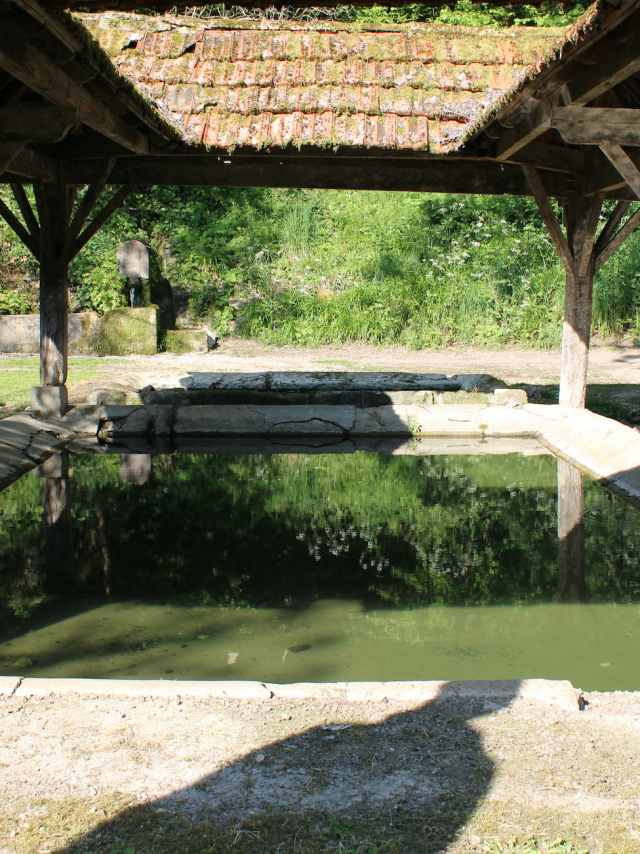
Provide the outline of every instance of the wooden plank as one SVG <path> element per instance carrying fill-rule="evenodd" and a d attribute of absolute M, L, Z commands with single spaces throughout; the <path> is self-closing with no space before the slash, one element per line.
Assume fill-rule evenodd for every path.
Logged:
<path fill-rule="evenodd" d="M 576 106 L 553 107 L 551 119 L 551 126 L 558 130 L 564 141 L 570 144 L 581 144 L 598 145 L 609 142 L 632 146 L 640 145 L 640 110 L 611 108 L 588 108 Z"/>
<path fill-rule="evenodd" d="M 124 200 L 135 188 L 136 184 L 129 184 L 120 188 L 103 208 L 99 212 L 78 238 L 73 246 L 64 260 L 68 262 L 76 256 L 86 244 L 97 232 L 108 219 L 120 206 Z"/>
<path fill-rule="evenodd" d="M 530 143 L 551 127 L 551 106 L 549 101 L 544 101 L 532 113 L 526 116 L 519 124 L 505 132 L 496 143 L 494 147 L 494 158 L 500 161 L 508 159 Z"/>
<path fill-rule="evenodd" d="M 530 163 L 540 169 L 545 169 L 572 174 L 581 174 L 583 163 L 583 154 L 582 150 L 565 148 L 564 146 L 533 142 L 510 157 L 508 161 L 519 164 Z"/>
<path fill-rule="evenodd" d="M 0 66 L 57 106 L 76 109 L 78 120 L 126 148 L 139 154 L 147 153 L 149 149 L 148 138 L 135 129 L 130 127 L 83 87 L 68 76 L 64 71 L 28 42 L 27 37 L 14 23 L 4 21 L 0 33 Z"/>
<path fill-rule="evenodd" d="M 95 205 L 98 198 L 105 186 L 116 159 L 112 157 L 102 162 L 96 174 L 96 179 L 88 187 L 73 217 L 67 232 L 62 253 L 64 257 L 74 257 L 70 254 L 91 211 Z"/>
<path fill-rule="evenodd" d="M 612 45 L 602 59 L 591 66 L 583 67 L 574 81 L 568 84 L 572 102 L 576 105 L 584 105 L 595 99 L 640 70 L 640 40 L 634 34 L 627 42 L 621 45 Z"/>
<path fill-rule="evenodd" d="M 20 239 L 35 258 L 39 260 L 40 253 L 38 244 L 31 236 L 25 227 L 0 198 L 0 215 L 14 232 Z"/>
<path fill-rule="evenodd" d="M 630 201 L 622 201 L 617 203 L 615 208 L 597 239 L 594 249 L 594 252 L 597 257 L 605 246 L 609 243 L 630 205 Z"/>
<path fill-rule="evenodd" d="M 24 139 L 31 143 L 53 144 L 61 141 L 72 127 L 78 123 L 77 112 L 72 109 L 62 109 L 58 107 L 48 107 L 39 105 L 29 106 L 19 104 L 8 108 L 0 108 L 0 139 L 7 140 Z"/>
<path fill-rule="evenodd" d="M 640 170 L 625 152 L 620 145 L 610 143 L 599 146 L 601 150 L 614 166 L 640 200 Z"/>
<path fill-rule="evenodd" d="M 12 183 L 11 188 L 15 199 L 20 209 L 26 226 L 35 243 L 40 240 L 40 232 L 39 225 L 30 204 L 23 187 L 21 184 Z"/>
<path fill-rule="evenodd" d="M 228 156 L 224 158 L 204 155 L 198 156 L 119 158 L 109 178 L 110 184 L 215 186 L 222 187 L 265 187 L 437 192 L 527 196 L 531 194 L 520 165 L 500 163 L 487 159 L 469 161 L 436 159 L 424 161 L 383 159 L 281 158 L 258 155 L 247 157 Z M 555 172 L 541 172 L 540 176 L 548 196 L 568 197 L 577 191 L 574 177 Z M 97 161 L 67 161 L 66 176 L 69 184 L 88 184 L 94 179 Z"/>
<path fill-rule="evenodd" d="M 603 265 L 610 259 L 626 240 L 640 225 L 640 207 L 622 227 L 620 230 L 601 251 L 596 255 L 595 266 L 596 271 L 600 270 Z"/>
<path fill-rule="evenodd" d="M 566 238 L 559 223 L 546 192 L 535 167 L 529 164 L 523 164 L 522 168 L 534 198 L 537 204 L 567 274 L 571 276 L 575 276 L 575 263 Z"/>
<path fill-rule="evenodd" d="M 20 152 L 11 163 L 10 171 L 15 175 L 28 179 L 44 181 L 48 183 L 54 181 L 57 174 L 57 165 L 56 161 L 46 155 L 31 150 L 25 147 Z M 15 183 L 15 177 L 10 180 Z"/>
<path fill-rule="evenodd" d="M 13 165 L 17 157 L 26 144 L 26 140 L 22 139 L 5 142 L 0 142 L 0 175 L 2 175 L 9 167 Z"/>

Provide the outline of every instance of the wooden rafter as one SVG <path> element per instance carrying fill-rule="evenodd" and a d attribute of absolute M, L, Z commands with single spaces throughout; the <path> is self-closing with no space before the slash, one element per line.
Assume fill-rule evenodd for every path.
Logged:
<path fill-rule="evenodd" d="M 568 243 L 560 225 L 538 173 L 537 169 L 532 164 L 523 164 L 522 168 L 532 193 L 555 246 L 561 261 L 568 275 L 575 276 L 576 272 L 575 262 Z"/>
<path fill-rule="evenodd" d="M 7 171 L 26 144 L 26 140 L 23 139 L 5 142 L 0 142 L 0 175 Z"/>
<path fill-rule="evenodd" d="M 79 236 L 66 255 L 63 256 L 63 261 L 66 263 L 76 256 L 86 244 L 97 232 L 109 218 L 120 206 L 124 200 L 135 188 L 136 184 L 131 184 L 121 187 L 98 213 L 90 223 Z"/>
<path fill-rule="evenodd" d="M 0 215 L 25 245 L 34 257 L 38 260 L 40 255 L 39 246 L 24 226 L 3 201 L 0 198 Z"/>
<path fill-rule="evenodd" d="M 26 139 L 32 143 L 49 144 L 56 143 L 63 139 L 71 128 L 78 123 L 77 112 L 72 109 L 64 109 L 39 105 L 18 104 L 11 107 L 0 107 L 0 139 Z"/>
<path fill-rule="evenodd" d="M 82 199 L 75 212 L 68 229 L 62 253 L 64 257 L 73 257 L 71 253 L 89 215 L 94 207 L 99 196 L 105 186 L 116 159 L 117 158 L 109 158 L 100 165 L 95 181 L 88 186 Z"/>
<path fill-rule="evenodd" d="M 31 236 L 36 243 L 39 241 L 40 235 L 39 225 L 30 204 L 23 187 L 21 184 L 11 184 L 11 188 L 15 199 L 19 207 L 23 217 L 24 222 Z"/>
<path fill-rule="evenodd" d="M 610 241 L 596 254 L 595 267 L 596 271 L 600 270 L 603 265 L 608 261 L 623 244 L 626 240 L 640 225 L 640 207 L 635 212 Z"/>
<path fill-rule="evenodd" d="M 148 153 L 149 148 L 148 137 L 128 125 L 118 116 L 67 74 L 63 70 L 29 42 L 25 33 L 15 23 L 3 21 L 0 30 L 0 66 L 57 106 L 75 110 L 77 119 L 115 142 L 138 154 Z"/>
<path fill-rule="evenodd" d="M 572 102 L 577 105 L 583 105 L 589 103 L 615 86 L 640 70 L 640 54 L 637 41 L 638 37 L 636 33 L 625 43 L 619 46 L 610 47 L 602 59 L 594 64 L 583 68 L 575 81 L 568 84 Z"/>
<path fill-rule="evenodd" d="M 617 170 L 640 200 L 640 171 L 629 156 L 619 144 L 608 143 L 600 146 L 601 150 Z"/>
<path fill-rule="evenodd" d="M 494 155 L 497 160 L 507 160 L 529 144 L 551 127 L 552 109 L 549 101 L 543 101 L 535 111 L 526 117 L 517 125 L 504 133 L 496 143 Z"/>
<path fill-rule="evenodd" d="M 601 250 L 610 242 L 631 203 L 628 201 L 620 201 L 616 206 L 600 234 L 596 242 L 594 249 L 596 257 L 600 254 Z"/>

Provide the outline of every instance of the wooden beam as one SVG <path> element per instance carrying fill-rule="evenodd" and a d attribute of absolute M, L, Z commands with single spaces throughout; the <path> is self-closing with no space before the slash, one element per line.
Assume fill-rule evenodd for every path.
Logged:
<path fill-rule="evenodd" d="M 57 165 L 55 161 L 47 156 L 31 150 L 25 147 L 14 159 L 11 164 L 10 170 L 13 175 L 32 180 L 39 180 L 50 183 L 55 179 Z M 15 176 L 10 182 L 15 182 Z M 4 181 L 0 175 L 0 182 Z"/>
<path fill-rule="evenodd" d="M 508 130 L 499 138 L 494 147 L 494 156 L 498 161 L 507 160 L 542 134 L 551 127 L 551 106 L 549 101 L 543 101 L 533 112 L 528 115 L 516 126 Z"/>
<path fill-rule="evenodd" d="M 572 174 L 580 174 L 583 167 L 583 152 L 578 149 L 567 148 L 561 145 L 555 145 L 536 142 L 532 142 L 508 158 L 511 163 L 530 163 L 540 169 L 545 169 Z"/>
<path fill-rule="evenodd" d="M 638 208 L 616 235 L 609 242 L 606 246 L 604 246 L 596 256 L 595 269 L 597 271 L 610 259 L 626 240 L 640 225 L 640 208 Z"/>
<path fill-rule="evenodd" d="M 111 184 L 214 186 L 219 187 L 268 187 L 432 192 L 527 196 L 531 193 L 520 167 L 514 164 L 503 164 L 488 159 L 474 160 L 436 158 L 422 161 L 394 159 L 344 159 L 296 157 L 281 158 L 262 155 L 247 157 L 231 155 L 224 157 L 202 155 L 195 156 L 119 158 L 108 179 Z M 576 185 L 574 177 L 556 172 L 541 172 L 540 177 L 548 195 L 565 198 L 576 192 Z M 69 184 L 86 184 L 94 180 L 97 161 L 67 161 L 66 176 Z"/>
<path fill-rule="evenodd" d="M 61 141 L 72 127 L 78 123 L 77 112 L 72 109 L 63 109 L 38 105 L 33 106 L 29 105 L 19 104 L 12 107 L 0 107 L 0 139 L 12 140 L 19 139 L 24 139 L 31 143 L 53 144 Z"/>
<path fill-rule="evenodd" d="M 16 158 L 26 144 L 26 140 L 23 139 L 6 142 L 0 142 L 0 175 L 6 171 L 14 162 Z"/>
<path fill-rule="evenodd" d="M 640 171 L 619 144 L 608 143 L 600 146 L 601 150 L 610 161 L 640 200 Z"/>
<path fill-rule="evenodd" d="M 8 207 L 1 198 L 0 201 L 0 215 L 33 255 L 36 260 L 39 260 L 40 253 L 38 244 L 32 237 L 24 226 Z"/>
<path fill-rule="evenodd" d="M 23 187 L 21 184 L 12 183 L 11 188 L 15 199 L 20 209 L 26 226 L 33 240 L 37 243 L 40 238 L 40 232 L 39 225 L 30 204 Z"/>
<path fill-rule="evenodd" d="M 529 164 L 523 164 L 522 168 L 534 198 L 535 199 L 567 275 L 575 276 L 576 272 L 574 259 L 565 236 L 559 223 L 538 173 L 535 167 Z"/>
<path fill-rule="evenodd" d="M 631 203 L 628 201 L 622 201 L 617 203 L 615 208 L 597 239 L 594 249 L 596 259 L 602 250 L 610 241 L 615 233 L 620 223 Z"/>
<path fill-rule="evenodd" d="M 584 105 L 595 99 L 640 70 L 640 40 L 634 35 L 625 43 L 621 45 L 612 45 L 602 59 L 591 66 L 583 67 L 574 81 L 568 84 L 572 102 L 576 105 Z"/>
<path fill-rule="evenodd" d="M 115 193 L 109 201 L 98 213 L 91 222 L 80 235 L 69 251 L 68 255 L 64 255 L 64 260 L 68 262 L 74 258 L 109 218 L 120 206 L 124 200 L 135 188 L 136 184 L 130 184 L 122 187 Z"/>
<path fill-rule="evenodd" d="M 598 145 L 609 142 L 632 146 L 640 145 L 640 110 L 597 107 L 566 106 L 553 108 L 551 118 L 551 126 L 558 130 L 564 141 L 570 144 L 579 144 Z"/>
<path fill-rule="evenodd" d="M 76 110 L 78 120 L 133 152 L 140 154 L 148 153 L 149 147 L 148 137 L 130 127 L 58 66 L 31 44 L 22 30 L 13 23 L 5 21 L 0 29 L 0 66 L 15 76 L 55 105 Z"/>
<path fill-rule="evenodd" d="M 105 186 L 116 159 L 112 156 L 101 163 L 96 178 L 87 188 L 83 197 L 78 206 L 67 231 L 62 256 L 71 258 L 75 256 L 70 254 L 100 194 Z"/>

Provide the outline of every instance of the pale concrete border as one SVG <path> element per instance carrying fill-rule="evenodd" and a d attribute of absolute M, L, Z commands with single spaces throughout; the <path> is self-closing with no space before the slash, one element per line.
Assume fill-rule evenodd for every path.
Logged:
<path fill-rule="evenodd" d="M 21 697 L 42 697 L 54 694 L 74 694 L 99 696 L 156 697 L 170 698 L 185 697 L 269 700 L 273 697 L 293 700 L 304 699 L 321 701 L 336 700 L 348 702 L 379 702 L 387 700 L 426 702 L 437 700 L 488 700 L 509 701 L 519 699 L 533 700 L 557 706 L 567 711 L 578 711 L 577 692 L 568 680 L 527 679 L 523 680 L 355 682 L 275 684 L 246 681 L 189 681 L 40 678 L 5 677 L 8 693 Z"/>
<path fill-rule="evenodd" d="M 22 677 L 0 676 L 0 696 L 12 696 L 22 682 Z"/>

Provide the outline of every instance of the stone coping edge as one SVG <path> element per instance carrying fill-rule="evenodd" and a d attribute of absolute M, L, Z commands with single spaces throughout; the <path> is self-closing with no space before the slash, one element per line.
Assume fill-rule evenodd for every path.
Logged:
<path fill-rule="evenodd" d="M 97 696 L 161 697 L 188 697 L 268 700 L 272 698 L 322 700 L 340 700 L 348 702 L 378 702 L 389 700 L 424 702 L 438 700 L 494 700 L 508 705 L 510 701 L 518 699 L 534 700 L 557 706 L 569 711 L 579 710 L 577 692 L 568 680 L 525 679 L 519 680 L 346 682 L 324 683 L 299 683 L 283 684 L 246 681 L 112 680 L 106 679 L 1 677 L 0 682 L 0 693 L 6 696 L 41 697 L 57 694 L 75 694 Z"/>

